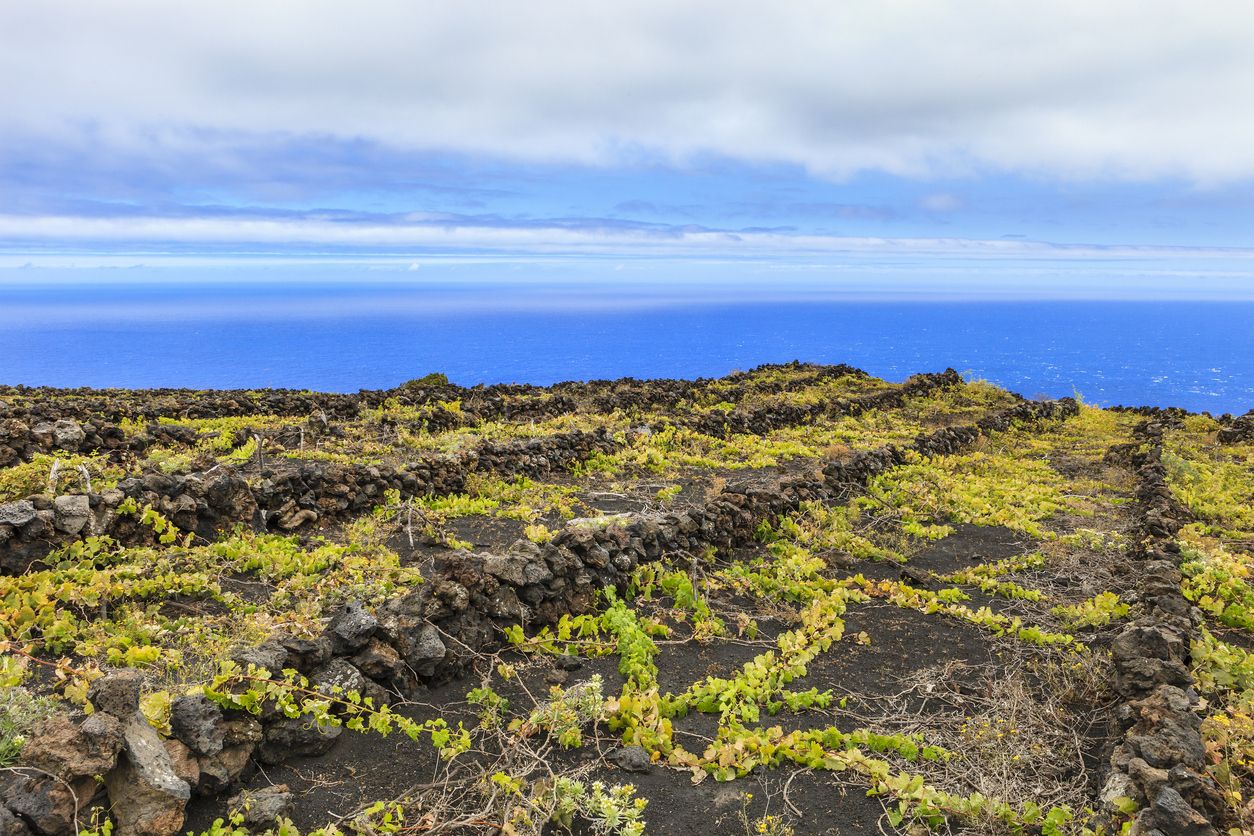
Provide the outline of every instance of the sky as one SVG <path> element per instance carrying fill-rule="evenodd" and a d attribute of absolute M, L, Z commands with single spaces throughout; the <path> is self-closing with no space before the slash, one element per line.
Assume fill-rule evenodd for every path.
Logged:
<path fill-rule="evenodd" d="M 887 284 L 912 270 L 954 275 L 1032 276 L 1033 286 L 1078 288 L 1095 275 L 1119 293 L 1157 292 L 1254 299 L 1254 9 L 1247 2 L 904 0 L 793 2 L 457 2 L 286 0 L 170 3 L 166 0 L 42 0 L 0 4 L 0 279 L 33 269 L 50 282 L 81 266 L 217 264 L 232 258 L 344 258 L 394 267 L 398 273 L 453 263 L 596 264 L 594 282 L 628 266 L 686 263 L 672 275 L 708 275 L 720 264 L 789 265 L 812 279 L 848 268 Z"/>

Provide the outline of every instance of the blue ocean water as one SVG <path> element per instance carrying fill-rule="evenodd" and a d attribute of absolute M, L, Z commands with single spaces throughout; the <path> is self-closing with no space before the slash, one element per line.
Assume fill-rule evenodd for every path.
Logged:
<path fill-rule="evenodd" d="M 950 367 L 1030 396 L 1079 394 L 1094 403 L 1174 405 L 1217 413 L 1254 409 L 1254 302 L 980 301 L 871 300 L 802 290 L 724 299 L 714 287 L 684 293 L 634 287 L 574 290 L 568 286 L 513 285 L 291 284 L 193 282 L 164 286 L 114 281 L 106 284 L 0 285 L 0 383 L 62 386 L 290 387 L 337 391 L 389 387 L 434 370 L 458 383 L 527 382 L 542 384 L 573 379 L 713 376 L 765 363 L 793 360 L 850 363 L 889 380 Z"/>

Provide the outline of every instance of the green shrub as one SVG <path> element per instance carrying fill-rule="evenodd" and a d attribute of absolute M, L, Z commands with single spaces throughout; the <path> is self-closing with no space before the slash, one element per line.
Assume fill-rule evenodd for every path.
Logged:
<path fill-rule="evenodd" d="M 53 700 L 31 694 L 25 687 L 7 687 L 0 690 L 0 767 L 9 765 L 17 759 L 26 740 L 34 729 L 43 721 L 56 712 L 56 705 Z"/>
<path fill-rule="evenodd" d="M 30 461 L 0 470 L 0 503 L 15 500 L 42 493 L 86 492 L 87 487 L 80 468 L 85 468 L 90 479 L 92 491 L 97 492 L 115 486 L 124 473 L 122 469 L 109 463 L 105 457 L 73 455 L 55 456 L 43 454 L 38 454 Z M 55 481 L 52 474 L 55 466 L 56 472 Z"/>

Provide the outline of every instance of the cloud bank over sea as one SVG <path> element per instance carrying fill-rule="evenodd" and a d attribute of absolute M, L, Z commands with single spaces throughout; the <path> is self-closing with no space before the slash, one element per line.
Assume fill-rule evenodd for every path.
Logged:
<path fill-rule="evenodd" d="M 885 258 L 960 255 L 1005 260 L 1181 256 L 1244 264 L 1254 200 L 1254 82 L 1254 13 L 1244 3 L 1072 2 L 1027 5 L 971 0 L 956 3 L 802 2 L 775 8 L 736 2 L 598 4 L 471 2 L 451 5 L 392 1 L 273 3 L 49 0 L 0 6 L 0 191 L 0 251 L 11 253 L 157 251 L 250 252 L 502 253 L 745 258 L 877 253 Z"/>

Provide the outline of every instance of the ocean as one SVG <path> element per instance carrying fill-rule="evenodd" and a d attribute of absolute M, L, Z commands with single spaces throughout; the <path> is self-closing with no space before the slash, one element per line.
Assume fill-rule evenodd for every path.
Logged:
<path fill-rule="evenodd" d="M 1029 396 L 1077 395 L 1099 404 L 1180 406 L 1199 411 L 1242 413 L 1254 407 L 1254 302 L 1015 301 L 880 299 L 805 290 L 726 295 L 713 285 L 678 291 L 663 284 L 582 289 L 566 284 L 476 283 L 472 286 L 388 281 L 372 283 L 127 282 L 124 278 L 105 282 L 0 285 L 0 383 L 73 387 L 283 387 L 335 391 L 386 388 L 437 370 L 459 384 L 518 382 L 544 384 L 571 379 L 716 376 L 766 363 L 794 360 L 851 364 L 890 380 L 949 367 Z"/>

